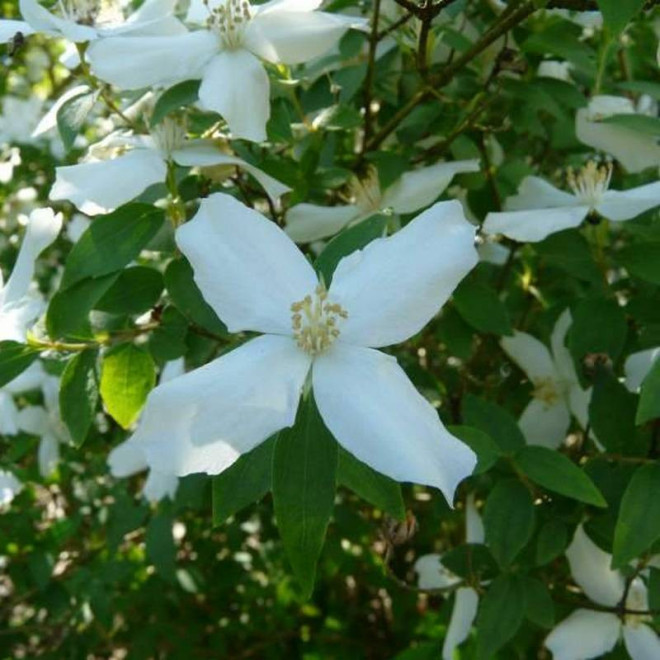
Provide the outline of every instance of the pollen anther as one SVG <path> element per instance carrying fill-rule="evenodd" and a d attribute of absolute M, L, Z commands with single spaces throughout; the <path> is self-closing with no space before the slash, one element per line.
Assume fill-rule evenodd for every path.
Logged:
<path fill-rule="evenodd" d="M 613 168 L 611 163 L 607 163 L 599 166 L 597 161 L 590 161 L 576 173 L 572 168 L 568 168 L 567 175 L 568 184 L 576 196 L 577 196 L 583 201 L 593 207 L 599 203 L 603 194 L 607 191 L 610 183 Z"/>
<path fill-rule="evenodd" d="M 346 319 L 349 315 L 338 303 L 327 302 L 328 294 L 323 284 L 319 284 L 313 294 L 309 294 L 302 300 L 291 304 L 293 335 L 299 348 L 312 355 L 317 355 L 328 349 L 334 342 L 340 334 L 338 323 L 340 319 Z"/>

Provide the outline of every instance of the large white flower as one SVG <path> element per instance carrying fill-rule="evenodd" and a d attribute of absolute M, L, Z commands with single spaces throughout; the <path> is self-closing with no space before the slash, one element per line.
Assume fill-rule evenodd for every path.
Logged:
<path fill-rule="evenodd" d="M 183 166 L 204 166 L 225 165 L 241 167 L 250 173 L 264 188 L 274 202 L 290 188 L 242 159 L 224 153 L 210 140 L 185 140 L 185 129 L 174 120 L 166 119 L 153 128 L 150 136 L 119 135 L 113 134 L 100 143 L 91 148 L 89 161 L 80 164 L 56 168 L 56 180 L 50 192 L 50 200 L 69 200 L 87 215 L 106 213 L 132 200 L 153 184 L 165 182 L 168 162 L 172 161 Z"/>
<path fill-rule="evenodd" d="M 647 587 L 639 576 L 632 581 L 625 600 L 625 609 L 633 613 L 624 614 L 622 618 L 613 613 L 586 609 L 578 609 L 556 626 L 544 643 L 552 651 L 554 660 L 584 660 L 600 657 L 612 650 L 622 635 L 627 650 L 633 660 L 657 660 L 660 656 L 660 640 L 648 623 L 653 617 L 641 613 L 648 611 Z M 613 608 L 619 606 L 625 595 L 625 581 L 622 573 L 610 569 L 611 555 L 603 551 L 591 541 L 580 524 L 566 553 L 574 580 L 579 585 L 590 600 L 599 605 Z"/>
<path fill-rule="evenodd" d="M 173 15 L 177 0 L 146 0 L 139 9 L 125 18 L 118 0 L 60 0 L 56 5 L 58 12 L 54 13 L 46 9 L 35 0 L 20 0 L 20 9 L 23 20 L 0 20 L 0 40 L 5 42 L 19 32 L 26 36 L 37 33 L 64 38 L 74 42 L 83 42 L 92 41 L 99 38 L 126 34 L 155 35 L 184 33 L 185 28 Z"/>
<path fill-rule="evenodd" d="M 488 213 L 483 226 L 485 232 L 491 234 L 502 234 L 514 240 L 535 242 L 542 240 L 552 233 L 579 226 L 590 212 L 595 212 L 607 219 L 618 222 L 631 219 L 650 209 L 660 205 L 660 181 L 623 191 L 608 190 L 612 169 L 611 165 L 599 165 L 591 161 L 576 174 L 569 169 L 568 181 L 573 193 L 561 191 L 543 179 L 532 176 L 524 179 L 516 196 L 508 198 L 505 203 L 505 211 Z"/>
<path fill-rule="evenodd" d="M 448 628 L 443 643 L 442 656 L 443 660 L 452 660 L 457 646 L 467 639 L 477 613 L 479 599 L 477 591 L 473 587 L 464 586 L 456 589 L 454 604 Z M 451 587 L 461 582 L 461 578 L 454 574 L 442 565 L 442 555 L 430 554 L 421 557 L 415 562 L 414 569 L 418 575 L 418 586 L 423 589 L 439 589 Z M 465 513 L 466 519 L 466 543 L 480 544 L 484 542 L 484 528 L 480 517 L 475 507 L 473 494 L 467 497 Z"/>
<path fill-rule="evenodd" d="M 266 140 L 266 124 L 270 115 L 270 86 L 268 76 L 259 58 L 276 63 L 295 64 L 307 61 L 325 52 L 351 27 L 363 27 L 366 23 L 361 19 L 316 11 L 321 0 L 274 0 L 253 7 L 247 0 L 192 0 L 188 17 L 188 22 L 205 24 L 202 28 L 186 34 L 169 37 L 126 37 L 100 40 L 89 47 L 88 56 L 96 76 L 123 89 L 138 89 L 156 85 L 167 85 L 189 79 L 202 79 L 198 97 L 205 108 L 219 113 L 226 121 L 234 137 L 257 141 Z"/>
<path fill-rule="evenodd" d="M 264 333 L 201 368 L 152 390 L 133 440 L 143 446 L 150 468 L 169 474 L 220 473 L 246 453 L 278 431 L 294 423 L 303 387 L 309 378 L 322 419 L 341 445 L 363 462 L 394 479 L 439 487 L 451 502 L 457 483 L 470 474 L 476 461 L 473 452 L 444 428 L 434 407 L 418 393 L 394 358 L 374 349 L 402 342 L 422 329 L 437 312 L 459 282 L 477 262 L 473 227 L 465 220 L 459 202 L 439 202 L 389 238 L 380 239 L 340 261 L 328 291 L 294 243 L 276 225 L 228 195 L 215 194 L 203 200 L 195 217 L 176 231 L 177 245 L 193 266 L 196 281 L 206 300 L 232 332 L 253 331 Z"/>
<path fill-rule="evenodd" d="M 149 468 L 143 447 L 134 438 L 130 438 L 111 451 L 108 457 L 108 463 L 111 473 L 114 477 L 121 478 L 132 476 Z M 164 473 L 151 469 L 143 488 L 143 494 L 150 502 L 157 502 L 167 497 L 174 499 L 178 486 L 178 476 Z M 185 371 L 183 358 L 166 363 L 161 374 L 160 383 L 164 383 L 182 375 Z"/>
<path fill-rule="evenodd" d="M 660 347 L 643 350 L 629 355 L 624 364 L 625 382 L 626 386 L 631 392 L 637 392 L 656 361 L 660 356 Z"/>
<path fill-rule="evenodd" d="M 645 133 L 623 126 L 603 122 L 602 120 L 614 115 L 622 115 L 647 114 L 636 109 L 631 100 L 625 97 L 603 95 L 593 97 L 586 108 L 578 109 L 576 116 L 576 134 L 578 139 L 589 146 L 609 154 L 619 161 L 628 172 L 636 173 L 650 167 L 660 168 L 660 144 Z"/>
<path fill-rule="evenodd" d="M 10 278 L 5 284 L 0 272 L 0 340 L 25 341 L 27 330 L 44 308 L 44 302 L 40 296 L 32 292 L 30 287 L 34 273 L 36 259 L 42 251 L 54 241 L 62 226 L 62 214 L 56 214 L 49 208 L 33 210 L 29 217 L 26 233 Z"/>
<path fill-rule="evenodd" d="M 406 173 L 382 193 L 377 171 L 372 167 L 363 180 L 355 179 L 351 184 L 350 189 L 351 205 L 327 207 L 304 203 L 292 207 L 286 214 L 286 232 L 294 241 L 302 243 L 326 238 L 379 212 L 390 210 L 398 214 L 413 213 L 429 205 L 440 196 L 450 183 L 456 173 L 479 171 L 479 161 L 475 159 L 438 164 Z"/>
<path fill-rule="evenodd" d="M 588 408 L 592 389 L 585 390 L 580 386 L 571 356 L 565 345 L 565 338 L 572 322 L 570 310 L 566 309 L 557 320 L 551 336 L 551 352 L 538 339 L 526 333 L 517 331 L 510 337 L 504 337 L 501 341 L 502 348 L 526 374 L 534 387 L 533 398 L 520 417 L 519 425 L 529 444 L 540 445 L 556 449 L 565 439 L 572 413 L 584 429 L 588 423 Z"/>

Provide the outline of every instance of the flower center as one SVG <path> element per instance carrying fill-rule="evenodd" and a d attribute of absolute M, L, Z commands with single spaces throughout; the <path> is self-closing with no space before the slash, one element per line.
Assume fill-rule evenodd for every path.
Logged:
<path fill-rule="evenodd" d="M 576 196 L 593 208 L 600 202 L 602 196 L 608 189 L 612 173 L 612 164 L 609 163 L 599 166 L 596 161 L 590 161 L 576 173 L 570 167 L 567 173 L 568 184 Z"/>
<path fill-rule="evenodd" d="M 317 355 L 325 351 L 332 345 L 339 335 L 338 320 L 347 318 L 349 314 L 338 304 L 327 301 L 328 294 L 324 285 L 319 284 L 313 294 L 307 296 L 302 300 L 291 305 L 293 335 L 300 349 L 311 355 Z"/>
<path fill-rule="evenodd" d="M 349 192 L 352 200 L 359 209 L 364 213 L 374 213 L 381 210 L 382 198 L 377 170 L 373 167 L 369 167 L 366 177 L 361 180 L 354 178 L 349 185 Z"/>
<path fill-rule="evenodd" d="M 174 119 L 168 117 L 151 129 L 151 135 L 157 148 L 167 157 L 170 158 L 172 152 L 183 147 L 186 132 L 184 124 Z"/>
<path fill-rule="evenodd" d="M 252 17 L 251 7 L 248 0 L 227 0 L 222 4 L 216 7 L 210 7 L 209 0 L 204 1 L 210 13 L 207 23 L 209 28 L 218 34 L 225 48 L 230 49 L 237 49 L 242 45 L 244 33 L 248 23 Z"/>
<path fill-rule="evenodd" d="M 550 379 L 545 379 L 538 382 L 533 392 L 533 397 L 542 401 L 549 406 L 556 404 L 560 400 L 561 395 L 554 381 Z"/>
<path fill-rule="evenodd" d="M 636 578 L 631 585 L 626 599 L 625 608 L 630 611 L 637 612 L 646 612 L 648 609 L 648 599 L 646 589 L 640 579 Z M 626 614 L 624 617 L 626 625 L 637 627 L 644 623 L 650 622 L 653 618 L 648 614 Z"/>
<path fill-rule="evenodd" d="M 117 8 L 112 6 L 115 4 L 112 0 L 59 0 L 60 9 L 62 16 L 66 19 L 81 25 L 94 26 L 99 20 L 102 13 L 113 13 Z"/>

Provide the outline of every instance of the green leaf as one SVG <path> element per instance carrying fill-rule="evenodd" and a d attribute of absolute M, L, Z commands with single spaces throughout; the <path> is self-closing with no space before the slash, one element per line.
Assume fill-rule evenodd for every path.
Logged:
<path fill-rule="evenodd" d="M 153 268 L 138 266 L 124 269 L 110 288 L 95 305 L 93 309 L 116 314 L 142 314 L 154 306 L 161 295 L 164 286 L 162 274 Z"/>
<path fill-rule="evenodd" d="M 237 512 L 249 505 L 260 500 L 271 490 L 273 457 L 275 445 L 275 437 L 267 440 L 248 453 L 243 455 L 231 466 L 213 479 L 213 525 L 220 525 Z"/>
<path fill-rule="evenodd" d="M 109 414 L 124 428 L 128 428 L 137 418 L 146 400 L 148 394 L 155 384 L 155 367 L 151 355 L 143 349 L 129 343 L 119 345 L 108 352 L 103 359 L 100 389 L 101 396 Z"/>
<path fill-rule="evenodd" d="M 120 270 L 139 256 L 140 252 L 156 234 L 164 223 L 164 212 L 150 205 L 142 204 L 130 204 L 120 208 L 110 214 L 96 218 L 74 246 L 67 259 L 60 289 L 67 289 L 87 277 L 100 277 Z"/>
<path fill-rule="evenodd" d="M 152 333 L 149 342 L 149 349 L 154 358 L 160 362 L 163 362 L 176 359 L 182 356 L 186 353 L 187 347 L 185 340 L 188 329 L 188 323 L 184 316 L 174 306 L 168 306 L 162 313 L 159 325 Z"/>
<path fill-rule="evenodd" d="M 115 272 L 100 278 L 87 278 L 77 282 L 69 288 L 57 292 L 51 300 L 47 311 L 46 326 L 49 335 L 54 339 L 69 337 L 81 339 L 89 338 L 91 334 L 88 317 L 92 309 L 118 278 L 119 273 Z"/>
<path fill-rule="evenodd" d="M 660 251 L 660 245 L 657 243 L 637 243 L 627 246 L 615 253 L 617 261 L 633 276 L 646 281 L 656 284 L 660 284 L 660 259 L 657 258 Z"/>
<path fill-rule="evenodd" d="M 159 123 L 170 113 L 177 110 L 181 107 L 191 105 L 198 100 L 198 93 L 201 82 L 200 80 L 189 80 L 178 83 L 161 94 L 155 104 L 151 117 L 150 124 L 152 127 Z"/>
<path fill-rule="evenodd" d="M 578 278 L 594 283 L 600 283 L 602 276 L 592 257 L 587 241 L 583 236 L 573 229 L 569 229 L 552 235 L 533 246 L 536 251 L 549 265 L 555 266 Z"/>
<path fill-rule="evenodd" d="M 535 511 L 532 497 L 528 490 L 520 481 L 513 479 L 507 479 L 497 483 L 488 497 L 484 512 L 484 522 L 486 541 L 494 557 L 502 567 L 508 566 L 526 545 L 531 537 L 534 529 L 535 519 Z"/>
<path fill-rule="evenodd" d="M 0 388 L 13 380 L 31 365 L 39 356 L 40 350 L 30 346 L 13 341 L 0 341 Z"/>
<path fill-rule="evenodd" d="M 476 622 L 477 638 L 477 660 L 486 660 L 492 658 L 501 647 L 514 637 L 521 625 L 525 616 L 525 587 L 521 578 L 514 575 L 501 575 L 492 582 L 485 595 L 481 600 Z"/>
<path fill-rule="evenodd" d="M 321 276 L 327 287 L 330 285 L 334 271 L 341 260 L 346 256 L 364 247 L 374 240 L 383 236 L 387 222 L 387 216 L 377 214 L 341 232 L 329 242 L 314 263 L 314 267 Z"/>
<path fill-rule="evenodd" d="M 660 500 L 658 495 L 660 491 L 660 463 L 655 462 L 638 468 L 632 478 L 623 496 L 615 529 L 613 549 L 613 568 L 621 568 L 647 550 L 654 542 L 660 538 Z"/>
<path fill-rule="evenodd" d="M 305 598 L 309 597 L 313 590 L 317 561 L 324 543 L 326 531 L 334 506 L 338 452 L 336 441 L 325 427 L 311 394 L 300 404 L 295 424 L 292 428 L 282 430 L 277 437 L 273 465 L 273 493 L 275 517 L 284 548 Z"/>
<path fill-rule="evenodd" d="M 660 118 L 639 114 L 619 114 L 609 116 L 602 119 L 600 123 L 611 124 L 654 137 L 660 136 Z"/>
<path fill-rule="evenodd" d="M 99 93 L 98 91 L 88 90 L 74 96 L 61 105 L 57 112 L 56 120 L 59 133 L 66 152 L 70 150 L 88 115 L 96 103 Z"/>
<path fill-rule="evenodd" d="M 508 311 L 495 290 L 487 285 L 472 278 L 468 278 L 462 282 L 454 292 L 453 299 L 456 308 L 465 321 L 477 330 L 484 332 L 490 332 L 500 335 L 510 335 L 513 331 Z"/>
<path fill-rule="evenodd" d="M 402 496 L 400 484 L 386 476 L 379 473 L 360 461 L 347 451 L 340 447 L 338 460 L 337 477 L 338 484 L 346 487 L 353 491 L 364 500 L 398 520 L 405 520 L 405 508 Z"/>
<path fill-rule="evenodd" d="M 524 437 L 516 421 L 507 411 L 495 404 L 468 393 L 464 399 L 463 406 L 463 416 L 464 422 L 485 432 L 498 445 L 502 452 L 507 453 L 514 452 L 526 445 Z"/>
<path fill-rule="evenodd" d="M 525 594 L 525 614 L 528 620 L 545 629 L 551 629 L 555 622 L 554 603 L 546 585 L 538 579 L 527 576 L 521 576 Z"/>
<path fill-rule="evenodd" d="M 170 515 L 160 514 L 151 519 L 146 529 L 145 542 L 147 556 L 154 566 L 161 577 L 169 581 L 175 580 L 176 562 L 176 547 L 173 536 L 173 521 Z"/>
<path fill-rule="evenodd" d="M 533 481 L 544 488 L 579 501 L 599 507 L 606 507 L 607 503 L 598 489 L 587 475 L 564 455 L 554 450 L 539 446 L 527 446 L 518 452 L 513 461 L 523 473 Z"/>
<path fill-rule="evenodd" d="M 622 31 L 633 17 L 642 9 L 645 0 L 597 0 L 597 3 L 602 13 L 605 24 L 615 35 Z"/>
<path fill-rule="evenodd" d="M 536 550 L 536 564 L 540 566 L 547 564 L 551 561 L 563 554 L 568 545 L 569 541 L 567 529 L 565 524 L 558 520 L 551 520 L 542 526 L 537 537 Z"/>
<path fill-rule="evenodd" d="M 60 411 L 62 419 L 68 429 L 74 444 L 78 447 L 82 445 L 87 435 L 93 421 L 99 395 L 99 386 L 97 368 L 98 350 L 86 350 L 76 355 L 70 359 L 62 375 L 59 395 Z"/>
<path fill-rule="evenodd" d="M 175 306 L 193 323 L 209 331 L 219 335 L 227 335 L 227 330 L 214 311 L 204 299 L 193 278 L 193 270 L 186 258 L 182 258 L 171 261 L 165 272 L 165 286 Z"/>
<path fill-rule="evenodd" d="M 636 415 L 636 424 L 641 425 L 653 419 L 660 417 L 660 358 L 654 362 L 651 369 L 644 379 L 640 391 L 640 399 Z"/>
<path fill-rule="evenodd" d="M 442 554 L 442 565 L 457 576 L 479 582 L 494 578 L 499 572 L 498 567 L 490 551 L 485 545 L 479 544 L 465 543 Z"/>
<path fill-rule="evenodd" d="M 494 466 L 499 458 L 504 455 L 499 446 L 492 439 L 488 434 L 478 429 L 467 426 L 447 426 L 449 432 L 458 438 L 471 448 L 477 456 L 478 462 L 472 474 L 481 474 L 487 471 Z"/>

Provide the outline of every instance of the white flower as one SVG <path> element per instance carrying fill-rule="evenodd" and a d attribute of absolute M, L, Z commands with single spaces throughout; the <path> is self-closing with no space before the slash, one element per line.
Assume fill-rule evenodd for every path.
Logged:
<path fill-rule="evenodd" d="M 193 266 L 196 282 L 205 298 L 232 332 L 251 331 L 264 333 L 201 368 L 152 390 L 133 440 L 141 444 L 152 469 L 181 476 L 197 472 L 217 474 L 278 431 L 294 423 L 303 387 L 309 378 L 318 409 L 328 429 L 345 449 L 378 471 L 395 479 L 440 487 L 450 502 L 457 484 L 472 472 L 476 458 L 471 450 L 447 432 L 432 405 L 419 394 L 393 357 L 373 349 L 403 342 L 423 328 L 477 261 L 473 227 L 465 220 L 459 202 L 439 202 L 389 238 L 380 239 L 340 260 L 328 291 L 304 256 L 280 228 L 228 195 L 215 194 L 202 201 L 197 216 L 176 231 L 177 245 Z"/>
<path fill-rule="evenodd" d="M 488 213 L 482 229 L 489 234 L 502 234 L 514 240 L 536 242 L 544 239 L 549 235 L 569 228 L 578 227 L 590 212 L 596 212 L 604 218 L 618 222 L 631 219 L 650 209 L 660 205 L 660 181 L 623 191 L 608 190 L 612 169 L 611 165 L 598 165 L 592 160 L 577 173 L 568 170 L 568 181 L 573 193 L 561 191 L 543 179 L 532 176 L 524 179 L 516 196 L 506 199 L 505 211 Z"/>
<path fill-rule="evenodd" d="M 75 165 L 56 168 L 56 180 L 50 192 L 50 200 L 69 200 L 87 215 L 106 213 L 132 200 L 153 184 L 165 182 L 168 162 L 172 161 L 183 166 L 233 165 L 245 169 L 262 185 L 273 201 L 291 189 L 240 158 L 225 154 L 209 140 L 185 140 L 185 128 L 169 117 L 153 128 L 150 136 L 112 135 L 90 149 L 90 161 Z"/>
<path fill-rule="evenodd" d="M 59 13 L 52 13 L 35 0 L 20 0 L 20 8 L 23 21 L 11 20 L 0 20 L 0 40 L 5 42 L 19 32 L 26 36 L 37 33 L 64 38 L 74 42 L 88 42 L 99 38 L 127 34 L 151 35 L 156 34 L 176 34 L 185 31 L 183 25 L 172 16 L 177 0 L 146 0 L 139 9 L 125 19 L 120 7 L 120 3 L 115 0 L 59 0 L 56 4 Z"/>
<path fill-rule="evenodd" d="M 430 205 L 447 188 L 455 174 L 466 172 L 475 172 L 479 170 L 479 160 L 467 160 L 438 164 L 406 173 L 383 193 L 381 190 L 377 170 L 371 167 L 364 180 L 353 179 L 350 191 L 352 205 L 327 207 L 304 203 L 292 207 L 286 214 L 286 232 L 295 241 L 301 243 L 319 240 L 333 235 L 344 228 L 358 223 L 377 213 L 390 210 L 397 214 L 412 213 Z"/>
<path fill-rule="evenodd" d="M 19 411 L 17 420 L 19 428 L 24 431 L 40 438 L 38 453 L 38 460 L 39 472 L 44 479 L 51 476 L 55 470 L 59 461 L 60 451 L 60 443 L 70 443 L 70 435 L 61 418 L 59 402 L 59 395 L 60 383 L 59 379 L 52 376 L 45 376 L 42 380 L 41 386 L 44 399 L 44 406 L 27 406 Z"/>
<path fill-rule="evenodd" d="M 638 391 L 660 354 L 660 347 L 656 347 L 634 353 L 628 356 L 624 364 L 625 382 L 626 386 L 630 391 L 634 392 Z"/>
<path fill-rule="evenodd" d="M 36 260 L 40 253 L 54 241 L 61 228 L 62 222 L 61 214 L 55 214 L 49 207 L 32 211 L 29 217 L 27 230 L 11 275 L 5 285 L 0 272 L 0 341 L 9 340 L 24 342 L 29 327 L 37 318 L 45 306 L 40 296 L 31 292 L 30 287 L 34 272 Z"/>
<path fill-rule="evenodd" d="M 111 451 L 108 457 L 108 463 L 112 475 L 117 478 L 125 478 L 143 471 L 149 468 L 143 448 L 134 438 L 130 438 Z M 143 488 L 143 494 L 150 502 L 157 502 L 167 497 L 174 499 L 178 486 L 178 476 L 164 473 L 151 469 Z M 160 382 L 165 383 L 184 374 L 185 370 L 183 358 L 166 363 L 161 373 Z"/>
<path fill-rule="evenodd" d="M 12 147 L 7 151 L 3 150 L 0 154 L 0 184 L 6 184 L 13 178 L 14 168 L 22 163 L 22 159 L 21 161 L 20 149 L 16 147 Z"/>
<path fill-rule="evenodd" d="M 519 421 L 519 425 L 529 444 L 557 448 L 565 439 L 572 413 L 584 429 L 588 423 L 588 408 L 592 389 L 584 390 L 580 386 L 570 353 L 564 344 L 566 336 L 572 322 L 570 310 L 566 309 L 557 320 L 551 336 L 552 353 L 536 338 L 526 333 L 515 331 L 513 337 L 504 337 L 501 341 L 502 348 L 526 374 L 534 387 L 533 398 L 523 412 Z"/>
<path fill-rule="evenodd" d="M 5 470 L 0 469 L 0 507 L 9 505 L 14 498 L 22 489 L 22 484 L 13 474 Z"/>
<path fill-rule="evenodd" d="M 33 132 L 38 123 L 42 113 L 43 101 L 38 96 L 33 96 L 28 99 L 24 99 L 12 96 L 6 96 L 3 100 L 2 114 L 0 116 L 0 143 L 15 144 L 31 144 L 35 142 Z"/>
<path fill-rule="evenodd" d="M 627 650 L 633 660 L 657 660 L 660 656 L 660 640 L 651 627 L 645 624 L 653 619 L 650 615 L 638 614 L 648 610 L 647 588 L 641 578 L 635 578 L 630 585 L 625 602 L 625 609 L 637 613 L 625 614 L 620 618 L 614 613 L 584 609 L 578 609 L 556 626 L 544 643 L 552 651 L 554 660 L 583 660 L 600 657 L 612 650 L 622 635 Z M 624 598 L 625 582 L 622 573 L 610 569 L 611 556 L 596 546 L 589 538 L 580 525 L 576 530 L 573 540 L 566 552 L 573 578 L 590 600 L 599 605 L 613 608 L 618 606 Z"/>
<path fill-rule="evenodd" d="M 192 0 L 188 17 L 189 22 L 204 23 L 205 27 L 182 35 L 162 37 L 129 37 L 118 39 L 104 39 L 91 45 L 88 56 L 96 76 L 123 89 L 138 89 L 155 85 L 162 86 L 190 79 L 201 79 L 199 98 L 205 109 L 216 111 L 225 119 L 234 137 L 257 141 L 266 140 L 266 124 L 270 115 L 270 86 L 267 73 L 258 58 L 276 63 L 295 64 L 307 61 L 325 52 L 351 27 L 363 27 L 366 23 L 362 19 L 315 11 L 321 0 L 274 0 L 253 7 L 247 0 L 210 0 L 207 5 L 201 0 Z"/>
<path fill-rule="evenodd" d="M 14 435 L 18 433 L 20 428 L 19 419 L 19 411 L 14 401 L 14 395 L 20 394 L 40 387 L 45 375 L 45 373 L 39 362 L 35 362 L 17 377 L 0 389 L 0 434 L 9 435 Z"/>
<path fill-rule="evenodd" d="M 456 589 L 454 604 L 449 624 L 443 644 L 442 655 L 443 660 L 452 660 L 454 656 L 454 651 L 468 636 L 477 613 L 478 605 L 478 592 L 471 587 L 465 586 Z M 460 583 L 461 579 L 442 565 L 442 555 L 430 554 L 420 557 L 416 562 L 414 568 L 418 575 L 418 586 L 423 589 L 439 589 L 451 587 Z M 482 522 L 474 504 L 474 498 L 472 494 L 467 497 L 465 513 L 466 519 L 466 543 L 473 544 L 484 544 L 484 530 Z"/>
<path fill-rule="evenodd" d="M 571 74 L 572 64 L 566 61 L 548 60 L 543 60 L 539 65 L 537 72 L 537 77 L 546 77 L 564 81 L 567 82 L 571 82 Z"/>
<path fill-rule="evenodd" d="M 660 166 L 660 144 L 649 135 L 626 127 L 602 122 L 605 118 L 615 115 L 628 114 L 632 115 L 638 112 L 629 98 L 603 95 L 593 97 L 586 108 L 578 109 L 576 116 L 576 134 L 578 139 L 586 145 L 611 155 L 620 162 L 628 172 L 637 173 L 647 168 Z"/>

